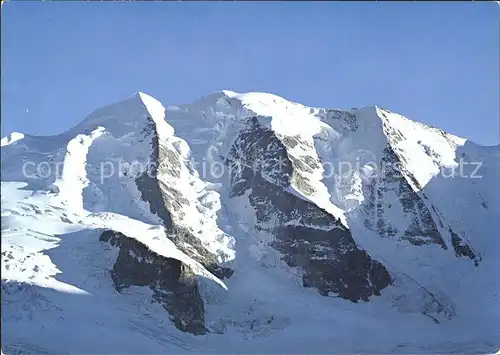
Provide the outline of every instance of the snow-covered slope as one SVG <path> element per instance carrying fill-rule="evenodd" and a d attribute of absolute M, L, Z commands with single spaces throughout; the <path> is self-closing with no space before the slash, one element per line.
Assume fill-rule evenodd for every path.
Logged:
<path fill-rule="evenodd" d="M 143 93 L 97 110 L 75 127 L 55 137 L 38 137 L 14 133 L 2 140 L 2 347 L 4 352 L 150 353 L 181 352 L 378 352 L 490 352 L 499 348 L 500 286 L 497 276 L 500 190 L 494 187 L 500 179 L 500 146 L 483 147 L 375 106 L 347 111 L 307 107 L 270 94 L 221 91 L 187 104 L 164 108 L 157 100 Z"/>

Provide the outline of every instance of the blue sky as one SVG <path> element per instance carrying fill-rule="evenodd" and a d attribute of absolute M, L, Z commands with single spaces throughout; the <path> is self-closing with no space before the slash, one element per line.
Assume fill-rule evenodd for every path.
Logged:
<path fill-rule="evenodd" d="M 442 2 L 410 3 L 371 2 L 349 3 L 327 2 L 214 2 L 210 3 L 186 2 L 22 2 L 10 1 L 2 7 L 2 135 L 14 131 L 35 134 L 55 134 L 72 127 L 95 108 L 127 97 L 138 91 L 149 93 L 167 105 L 190 102 L 205 94 L 224 89 L 240 92 L 255 91 L 270 92 L 310 106 L 345 108 L 376 104 L 483 144 L 499 143 L 500 100 L 499 35 L 500 8 L 496 3 Z"/>

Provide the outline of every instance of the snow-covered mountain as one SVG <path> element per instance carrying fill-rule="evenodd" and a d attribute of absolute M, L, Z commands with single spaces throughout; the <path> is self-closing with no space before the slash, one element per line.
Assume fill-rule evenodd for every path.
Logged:
<path fill-rule="evenodd" d="M 307 107 L 270 94 L 221 91 L 188 104 L 165 108 L 156 99 L 142 93 L 95 111 L 74 128 L 57 136 L 43 137 L 13 133 L 2 140 L 2 348 L 5 353 L 100 353 L 371 352 L 491 352 L 500 348 L 500 284 L 497 276 L 500 220 L 500 146 L 484 147 L 378 107 L 344 110 Z"/>

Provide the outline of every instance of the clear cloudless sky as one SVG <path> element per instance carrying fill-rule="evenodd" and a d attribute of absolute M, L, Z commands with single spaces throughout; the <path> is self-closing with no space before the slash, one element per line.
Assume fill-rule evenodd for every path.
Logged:
<path fill-rule="evenodd" d="M 494 2 L 254 2 L 90 2 L 79 1 L 28 2 L 11 0 L 4 4 L 2 10 L 2 60 L 1 83 L 2 136 L 13 131 L 41 135 L 56 134 L 72 127 L 94 109 L 142 91 L 159 99 L 165 106 L 193 101 L 201 96 L 224 89 L 240 92 L 256 91 L 269 92 L 306 105 L 321 107 L 348 108 L 376 104 L 483 144 L 490 145 L 499 143 L 500 100 L 499 43 L 500 6 Z"/>

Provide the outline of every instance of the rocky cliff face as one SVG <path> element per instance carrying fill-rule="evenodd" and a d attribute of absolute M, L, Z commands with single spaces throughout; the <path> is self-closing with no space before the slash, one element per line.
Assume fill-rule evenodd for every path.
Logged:
<path fill-rule="evenodd" d="M 125 288 L 132 286 L 148 286 L 153 292 L 155 301 L 159 302 L 170 314 L 175 325 L 179 330 L 199 335 L 207 333 L 204 324 L 204 304 L 198 290 L 195 274 L 188 266 L 175 259 L 162 257 L 150 250 L 144 245 L 119 233 L 111 231 L 104 231 L 100 237 L 100 242 L 105 242 L 119 249 L 118 256 L 110 273 L 111 278 L 118 292 Z"/>
<path fill-rule="evenodd" d="M 258 223 L 254 226 L 258 231 L 269 233 L 272 240 L 269 245 L 281 252 L 286 263 L 291 267 L 300 267 L 303 271 L 303 286 L 316 288 L 323 296 L 331 292 L 351 301 L 366 300 L 372 295 L 379 295 L 381 290 L 390 284 L 391 278 L 388 272 L 380 262 L 373 260 L 364 250 L 359 250 L 348 229 L 339 220 L 316 205 L 297 196 L 289 190 L 292 179 L 300 180 L 299 186 L 308 191 L 308 181 L 301 178 L 301 171 L 308 168 L 301 160 L 293 160 L 287 153 L 287 148 L 272 131 L 261 126 L 256 117 L 248 119 L 247 128 L 243 130 L 237 138 L 226 162 L 231 172 L 231 197 L 244 196 L 254 210 Z M 312 158 L 308 164 L 316 164 Z M 288 142 L 293 146 L 299 142 Z"/>
<path fill-rule="evenodd" d="M 411 186 L 406 180 L 403 175 L 396 167 L 399 162 L 398 158 L 390 146 L 384 150 L 381 161 L 383 166 L 379 178 L 373 180 L 367 188 L 367 203 L 364 208 L 369 217 L 364 224 L 369 228 L 375 230 L 382 237 L 394 237 L 404 239 L 415 245 L 419 245 L 432 243 L 440 246 L 444 249 L 447 249 L 446 243 L 440 234 L 438 228 L 425 204 L 413 190 Z M 391 224 L 390 218 L 386 213 L 393 209 L 401 209 L 404 215 L 409 217 L 409 223 L 404 230 L 399 230 Z M 396 197 L 397 205 L 395 206 L 383 198 L 386 194 L 390 194 Z"/>
<path fill-rule="evenodd" d="M 165 109 L 155 99 L 142 94 L 96 111 L 76 127 L 57 137 L 24 137 L 6 142 L 2 150 L 2 179 L 26 182 L 32 197 L 42 195 L 44 208 L 26 204 L 14 214 L 20 216 L 34 206 L 36 215 L 65 211 L 58 222 L 100 231 L 100 245 L 108 244 L 118 251 L 108 277 L 118 293 L 131 286 L 148 287 L 179 330 L 197 335 L 224 331 L 237 326 L 252 334 L 293 325 L 293 308 L 312 303 L 311 314 L 320 318 L 327 301 L 343 302 L 340 307 L 364 307 L 357 302 L 389 306 L 390 311 L 422 314 L 438 324 L 456 316 L 463 306 L 453 295 L 463 280 L 475 281 L 474 272 L 481 273 L 482 256 L 491 244 L 482 236 L 490 232 L 484 225 L 493 219 L 498 193 L 486 184 L 475 184 L 459 176 L 446 180 L 439 173 L 457 165 L 459 151 L 470 159 L 482 160 L 487 168 L 483 172 L 490 182 L 498 179 L 498 150 L 485 151 L 465 145 L 463 140 L 377 107 L 344 111 L 306 107 L 269 94 L 221 92 L 189 104 Z M 36 165 L 48 159 L 63 166 L 62 178 L 54 171 L 42 177 Z M 254 252 L 278 256 L 278 264 L 264 266 L 248 256 Z M 33 162 L 35 168 L 28 177 L 21 175 L 19 163 Z M 468 216 L 465 212 L 471 199 L 481 209 Z M 300 276 L 299 286 L 291 282 L 286 273 L 292 270 Z M 223 174 L 216 177 L 210 169 L 217 164 L 223 167 Z M 484 291 L 485 302 L 496 296 Z M 109 163 L 113 165 L 113 173 L 102 169 Z M 339 169 L 347 162 L 348 172 Z M 325 316 L 325 325 L 333 322 Z"/>
<path fill-rule="evenodd" d="M 394 120 L 389 118 L 390 111 L 379 110 L 384 133 L 387 138 L 387 144 L 380 157 L 380 169 L 378 173 L 365 188 L 366 202 L 363 209 L 367 216 L 364 223 L 367 228 L 375 231 L 381 236 L 401 239 L 416 245 L 435 244 L 446 250 L 450 248 L 455 251 L 455 255 L 470 258 L 477 267 L 479 260 L 471 246 L 460 237 L 445 220 L 441 212 L 426 195 L 421 184 L 417 178 L 414 169 L 418 171 L 418 167 L 412 167 L 412 161 L 416 159 L 409 155 L 407 149 L 410 140 L 416 137 L 406 137 L 399 126 L 392 124 Z M 416 144 L 421 154 L 424 153 L 429 162 L 421 158 L 423 169 L 429 164 L 440 172 L 443 167 L 443 157 L 417 137 Z M 454 149 L 454 141 L 440 130 L 424 126 L 418 123 L 410 122 L 425 132 L 429 131 L 441 139 L 448 149 Z M 402 219 L 393 218 L 395 211 Z"/>
<path fill-rule="evenodd" d="M 200 262 L 209 270 L 215 270 L 222 275 L 230 275 L 232 270 L 218 266 L 219 255 L 212 253 L 198 236 L 204 231 L 195 231 L 184 223 L 192 209 L 193 205 L 198 210 L 203 207 L 195 201 L 189 200 L 177 182 L 186 175 L 186 168 L 183 164 L 183 160 L 179 153 L 162 136 L 158 134 L 152 119 L 148 116 L 148 124 L 144 130 L 145 137 L 150 143 L 151 154 L 149 158 L 150 164 L 147 165 L 147 170 L 141 172 L 134 180 L 143 201 L 149 204 L 149 209 L 152 214 L 160 217 L 166 230 L 167 236 L 175 242 L 178 247 L 191 257 Z M 222 231 L 218 231 L 222 238 L 226 238 Z M 223 255 L 221 260 L 225 259 L 228 255 Z"/>

